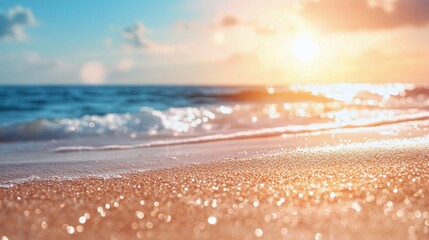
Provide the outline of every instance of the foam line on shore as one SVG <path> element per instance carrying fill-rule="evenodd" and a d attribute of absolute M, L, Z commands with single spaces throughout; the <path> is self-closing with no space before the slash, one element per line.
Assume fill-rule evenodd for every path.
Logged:
<path fill-rule="evenodd" d="M 155 141 L 141 144 L 119 145 L 89 146 L 65 146 L 54 149 L 53 152 L 60 153 L 90 151 L 101 151 L 124 150 L 143 148 L 167 146 L 202 143 L 231 140 L 249 139 L 256 138 L 273 137 L 283 135 L 309 133 L 339 129 L 348 129 L 368 127 L 376 127 L 393 124 L 418 121 L 424 121 L 429 120 L 429 113 L 418 113 L 391 118 L 369 119 L 355 121 L 351 123 L 331 123 L 315 124 L 290 126 L 244 131 L 227 134 L 219 134 L 197 137 L 175 140 Z"/>

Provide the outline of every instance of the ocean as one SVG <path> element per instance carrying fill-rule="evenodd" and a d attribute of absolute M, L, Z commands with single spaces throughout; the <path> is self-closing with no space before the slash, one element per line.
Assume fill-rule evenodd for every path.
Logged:
<path fill-rule="evenodd" d="M 194 162 L 197 155 L 206 159 L 210 151 L 198 152 L 201 143 L 222 143 L 223 148 L 233 145 L 231 140 L 248 139 L 268 139 L 272 137 L 286 137 L 334 130 L 338 131 L 365 128 L 401 125 L 411 128 L 415 123 L 429 120 L 429 85 L 392 83 L 388 84 L 339 84 L 254 87 L 149 86 L 0 86 L 0 166 L 3 170 L 0 174 L 0 181 L 5 184 L 19 179 L 60 176 L 79 176 L 87 174 L 101 174 L 120 173 L 124 170 L 140 170 Z M 129 153 L 120 152 L 134 150 L 137 157 L 130 157 Z M 396 135 L 394 128 L 383 135 Z M 182 162 L 177 159 L 179 155 L 190 160 Z M 187 149 L 187 155 L 179 149 Z"/>

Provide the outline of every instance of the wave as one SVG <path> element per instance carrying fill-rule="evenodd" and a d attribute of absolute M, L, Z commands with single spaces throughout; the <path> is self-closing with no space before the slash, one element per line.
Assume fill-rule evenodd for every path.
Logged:
<path fill-rule="evenodd" d="M 311 93 L 307 92 L 296 92 L 282 89 L 275 92 L 269 92 L 265 89 L 249 89 L 247 90 L 243 90 L 232 93 L 193 93 L 185 96 L 191 98 L 214 98 L 219 100 L 236 101 L 234 102 L 257 101 L 272 102 L 278 101 L 297 102 L 302 101 L 327 102 L 332 100 L 322 95 L 317 96 Z"/>
<path fill-rule="evenodd" d="M 127 139 L 142 139 L 149 140 L 176 137 L 191 137 L 212 135 L 216 133 L 226 133 L 248 131 L 294 125 L 334 122 L 350 122 L 361 119 L 373 119 L 380 115 L 389 117 L 412 113 L 429 111 L 429 87 L 395 83 L 396 84 L 360 84 L 294 85 L 282 87 L 230 87 L 108 87 L 36 88 L 34 94 L 28 94 L 32 90 L 24 88 L 10 88 L 0 89 L 0 94 L 7 96 L 5 101 L 0 103 L 0 142 L 13 142 L 111 136 Z"/>
<path fill-rule="evenodd" d="M 86 115 L 81 118 L 39 119 L 28 123 L 16 124 L 9 126 L 0 127 L 0 142 L 26 141 L 60 139 L 78 137 L 96 136 L 105 135 L 134 136 L 139 133 L 150 135 L 155 135 L 160 133 L 167 134 L 177 134 L 191 131 L 203 128 L 205 123 L 214 118 L 216 114 L 223 110 L 223 108 L 209 107 L 199 107 L 171 108 L 165 111 L 156 110 L 148 107 L 142 107 L 138 113 L 127 113 L 123 114 L 111 113 L 102 116 L 96 115 Z"/>
<path fill-rule="evenodd" d="M 26 123 L 14 124 L 0 127 L 0 142 L 11 142 L 79 138 L 105 136 L 110 136 L 128 139 L 141 139 L 150 140 L 164 138 L 191 137 L 213 135 L 213 133 L 224 133 L 252 131 L 259 131 L 259 129 L 275 129 L 279 127 L 295 125 L 302 125 L 309 126 L 316 123 L 343 122 L 349 123 L 371 119 L 375 119 L 379 116 L 386 118 L 397 116 L 401 119 L 403 115 L 418 112 L 426 113 L 421 107 L 413 112 L 406 108 L 391 108 L 385 109 L 374 106 L 370 108 L 352 105 L 348 106 L 334 102 L 323 103 L 319 102 L 281 102 L 279 103 L 264 103 L 221 105 L 211 105 L 192 107 L 174 107 L 163 110 L 145 107 L 134 113 L 111 113 L 103 115 L 86 115 L 80 118 L 40 119 Z"/>
<path fill-rule="evenodd" d="M 395 83 L 388 84 L 348 83 L 342 84 L 298 84 L 287 86 L 259 87 L 238 87 L 234 88 L 224 87 L 204 87 L 197 87 L 183 88 L 180 92 L 182 96 L 188 99 L 193 98 L 213 98 L 221 100 L 248 101 L 262 100 L 265 101 L 279 100 L 288 102 L 293 101 L 328 101 L 335 99 L 335 95 L 344 93 L 350 95 L 351 93 L 363 98 L 381 97 L 388 95 L 401 97 L 405 97 L 429 96 L 429 85 L 422 85 Z M 177 89 L 176 91 L 166 92 L 161 91 L 157 92 L 151 92 L 164 97 L 175 96 Z"/>
<path fill-rule="evenodd" d="M 329 102 L 327 101 L 338 100 L 337 96 L 343 94 L 353 97 L 358 97 L 364 99 L 382 98 L 387 96 L 394 97 L 409 97 L 413 98 L 429 96 L 429 85 L 404 84 L 396 83 L 394 84 L 326 84 L 294 85 L 281 87 L 253 88 L 223 89 L 206 89 L 206 92 L 199 89 L 196 92 L 192 91 L 182 95 L 187 98 L 213 98 L 221 100 L 244 101 L 265 101 L 269 102 L 278 100 L 287 102 L 302 101 Z"/>
<path fill-rule="evenodd" d="M 90 146 L 66 146 L 57 148 L 52 152 L 63 153 L 68 152 L 91 151 L 100 151 L 123 150 L 142 148 L 177 145 L 201 143 L 230 140 L 234 140 L 269 137 L 292 134 L 312 133 L 340 129 L 344 129 L 370 127 L 376 127 L 386 125 L 409 122 L 429 120 L 429 113 L 418 113 L 409 115 L 389 118 L 382 118 L 359 120 L 355 121 L 352 123 L 326 123 L 303 125 L 269 128 L 247 131 L 243 131 L 227 134 L 219 134 L 183 139 L 174 140 L 156 141 L 141 144 L 121 145 L 108 145 L 96 147 Z"/>

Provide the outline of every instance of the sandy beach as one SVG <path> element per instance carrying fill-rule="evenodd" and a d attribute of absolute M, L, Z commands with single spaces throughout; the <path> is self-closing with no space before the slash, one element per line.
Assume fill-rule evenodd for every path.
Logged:
<path fill-rule="evenodd" d="M 253 239 L 422 239 L 429 238 L 429 152 L 427 137 L 408 140 L 397 140 L 301 149 L 241 160 L 232 160 L 203 164 L 197 164 L 125 175 L 119 178 L 84 178 L 72 180 L 48 180 L 30 181 L 7 188 L 0 189 L 0 234 L 3 239 L 64 239 L 68 238 L 95 239 Z"/>

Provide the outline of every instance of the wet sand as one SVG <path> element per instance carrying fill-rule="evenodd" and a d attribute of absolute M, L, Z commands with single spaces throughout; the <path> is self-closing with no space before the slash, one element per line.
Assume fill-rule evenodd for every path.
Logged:
<path fill-rule="evenodd" d="M 423 141 L 394 141 L 300 150 L 242 160 L 234 160 L 164 169 L 125 175 L 121 178 L 102 179 L 98 178 L 86 178 L 74 180 L 44 180 L 27 182 L 8 188 L 0 189 L 0 238 L 5 239 L 65 239 L 69 238 L 96 239 L 252 239 L 423 239 L 429 239 L 429 147 L 427 139 Z"/>

